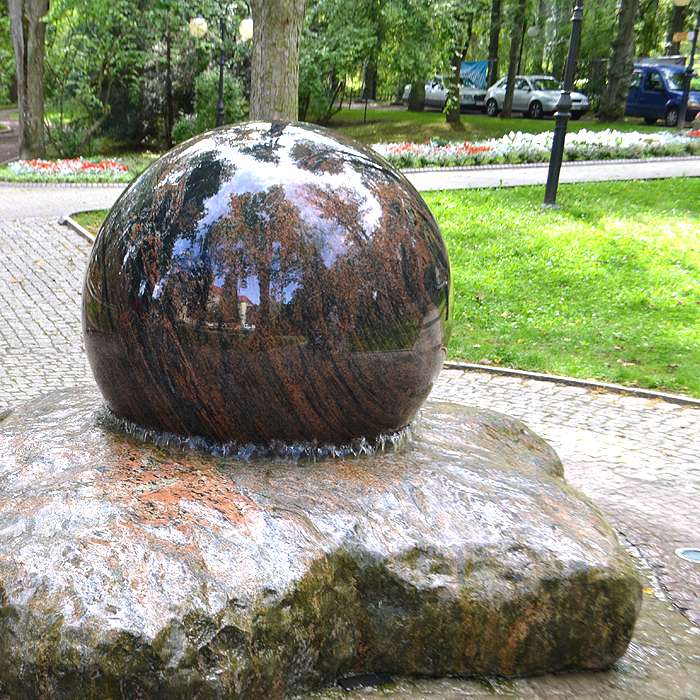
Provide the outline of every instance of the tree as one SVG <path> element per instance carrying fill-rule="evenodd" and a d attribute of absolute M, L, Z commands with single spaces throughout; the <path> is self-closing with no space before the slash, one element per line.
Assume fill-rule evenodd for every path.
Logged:
<path fill-rule="evenodd" d="M 599 119 L 606 121 L 619 119 L 623 116 L 628 93 L 633 65 L 634 42 L 635 36 L 634 31 L 639 5 L 639 0 L 621 0 L 617 35 L 612 46 L 612 53 L 608 73 L 607 86 L 602 96 L 598 115 Z"/>
<path fill-rule="evenodd" d="M 515 82 L 521 46 L 524 38 L 524 28 L 526 4 L 526 0 L 518 0 L 512 19 L 511 28 L 511 39 L 509 57 L 508 77 L 506 90 L 503 107 L 501 114 L 501 118 L 510 118 L 512 115 L 512 107 Z"/>
<path fill-rule="evenodd" d="M 423 111 L 425 99 L 425 84 L 434 69 L 439 53 L 436 36 L 440 22 L 433 7 L 433 3 L 422 0 L 385 0 L 382 7 L 384 32 L 380 57 L 383 78 L 398 85 L 401 93 L 406 82 L 411 84 L 408 107 L 410 111 Z"/>
<path fill-rule="evenodd" d="M 498 61 L 500 32 L 501 28 L 502 10 L 501 0 L 492 0 L 491 4 L 490 21 L 488 54 L 489 62 L 487 78 L 487 86 L 491 86 L 498 78 Z"/>
<path fill-rule="evenodd" d="M 45 152 L 44 125 L 44 49 L 45 27 L 43 20 L 48 11 L 48 0 L 8 0 L 12 39 L 15 56 L 20 136 L 20 157 L 24 158 L 42 156 Z"/>
<path fill-rule="evenodd" d="M 466 58 L 473 34 L 475 16 L 477 9 L 473 4 L 467 8 L 461 0 L 454 2 L 445 3 L 446 12 L 444 18 L 450 60 L 446 83 L 447 91 L 446 102 L 444 110 L 447 123 L 460 123 L 460 87 L 461 83 L 460 74 L 462 61 Z"/>
<path fill-rule="evenodd" d="M 293 121 L 298 118 L 299 54 L 299 45 L 305 12 L 306 0 L 251 0 L 254 33 L 251 63 L 251 84 L 250 117 L 254 120 L 270 120 Z"/>
<path fill-rule="evenodd" d="M 685 20 L 687 6 L 676 6 L 674 5 L 672 10 L 671 19 L 667 36 L 666 47 L 666 55 L 678 55 L 680 52 L 680 43 L 676 42 L 673 42 L 673 36 L 675 33 L 683 31 Z"/>
<path fill-rule="evenodd" d="M 538 31 L 536 39 L 536 43 L 532 65 L 532 73 L 539 74 L 543 72 L 544 50 L 545 43 L 544 40 L 547 11 L 546 0 L 538 0 L 536 20 L 535 26 Z"/>

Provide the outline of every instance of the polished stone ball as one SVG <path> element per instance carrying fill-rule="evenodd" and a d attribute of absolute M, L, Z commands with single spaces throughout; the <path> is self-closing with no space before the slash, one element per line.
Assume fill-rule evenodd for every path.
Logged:
<path fill-rule="evenodd" d="M 120 197 L 100 229 L 88 264 L 83 299 L 83 328 L 88 357 L 101 392 L 114 414 L 162 431 L 241 443 L 307 440 L 335 444 L 397 430 L 408 424 L 430 391 L 444 359 L 449 331 L 451 291 L 448 257 L 437 224 L 422 198 L 405 178 L 371 150 L 316 126 L 282 123 L 249 123 L 218 129 L 181 144 L 154 163 Z"/>

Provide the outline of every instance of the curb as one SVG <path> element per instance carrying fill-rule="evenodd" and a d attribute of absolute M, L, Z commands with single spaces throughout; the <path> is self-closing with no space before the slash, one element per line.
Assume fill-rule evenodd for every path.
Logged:
<path fill-rule="evenodd" d="M 92 244 L 95 240 L 95 237 L 88 230 L 83 227 L 68 214 L 65 215 L 58 218 L 58 223 L 71 229 L 80 236 Z"/>
<path fill-rule="evenodd" d="M 460 362 L 447 360 L 442 366 L 447 369 L 454 369 L 464 371 L 484 372 L 502 376 L 506 376 L 532 380 L 543 381 L 593 390 L 604 391 L 654 400 L 659 400 L 684 406 L 700 408 L 700 400 L 683 395 L 657 391 L 593 380 L 587 380 L 559 375 L 554 375 L 510 368 Z"/>

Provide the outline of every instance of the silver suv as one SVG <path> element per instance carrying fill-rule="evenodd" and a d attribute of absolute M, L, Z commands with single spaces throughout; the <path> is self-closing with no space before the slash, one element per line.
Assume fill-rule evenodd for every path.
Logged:
<path fill-rule="evenodd" d="M 561 92 L 561 83 L 551 76 L 537 75 L 533 76 L 516 76 L 513 97 L 513 112 L 521 112 L 534 119 L 542 118 L 546 114 L 554 114 Z M 496 116 L 502 109 L 505 98 L 507 77 L 504 77 L 488 89 L 486 96 L 485 111 L 490 116 Z M 572 107 L 571 111 L 572 119 L 578 119 L 589 110 L 589 100 L 584 94 L 577 92 L 571 92 Z"/>

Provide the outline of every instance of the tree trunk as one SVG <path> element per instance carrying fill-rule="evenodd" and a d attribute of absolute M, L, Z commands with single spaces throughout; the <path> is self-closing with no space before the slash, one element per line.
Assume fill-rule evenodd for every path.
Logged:
<path fill-rule="evenodd" d="M 459 92 L 460 82 L 460 73 L 462 54 L 455 47 L 451 60 L 451 70 L 447 86 L 447 102 L 445 108 L 446 121 L 452 124 L 456 124 L 460 122 L 460 96 Z"/>
<path fill-rule="evenodd" d="M 501 0 L 492 0 L 491 7 L 488 55 L 489 61 L 487 79 L 487 86 L 490 86 L 498 80 L 498 65 L 499 41 L 501 25 L 502 9 Z"/>
<path fill-rule="evenodd" d="M 45 24 L 41 20 L 48 11 L 48 0 L 8 0 L 12 39 L 15 56 L 20 138 L 20 158 L 36 157 L 45 155 L 44 122 L 44 97 L 43 93 L 44 71 L 44 50 Z"/>
<path fill-rule="evenodd" d="M 514 87 L 520 53 L 520 48 L 523 40 L 525 15 L 526 4 L 526 0 L 519 0 L 512 21 L 510 52 L 509 57 L 508 78 L 503 108 L 501 114 L 501 118 L 510 118 L 512 115 L 512 108 Z"/>
<path fill-rule="evenodd" d="M 295 121 L 298 117 L 299 46 L 306 4 L 306 0 L 251 0 L 253 24 L 253 41 L 251 61 L 251 85 L 250 116 L 253 120 L 276 121 Z"/>
<path fill-rule="evenodd" d="M 683 31 L 685 23 L 685 17 L 687 6 L 674 6 L 672 11 L 671 20 L 667 36 L 666 47 L 666 55 L 680 55 L 680 43 L 673 43 L 673 36 L 675 33 Z"/>
<path fill-rule="evenodd" d="M 623 116 L 633 68 L 634 32 L 639 4 L 639 0 L 622 0 L 620 12 L 617 36 L 613 42 L 612 55 L 609 67 L 607 86 L 602 96 L 598 115 L 599 119 L 606 121 L 619 119 Z"/>
<path fill-rule="evenodd" d="M 363 99 L 376 100 L 377 90 L 377 68 L 376 57 L 373 55 L 366 64 L 364 74 L 364 89 L 362 97 Z"/>
<path fill-rule="evenodd" d="M 536 24 L 538 31 L 537 37 L 534 38 L 535 46 L 533 51 L 532 74 L 541 74 L 543 70 L 545 39 L 546 5 L 546 0 L 539 0 L 537 13 Z"/>
<path fill-rule="evenodd" d="M 420 112 L 424 111 L 425 105 L 425 80 L 423 76 L 412 79 L 407 110 L 415 112 Z"/>
<path fill-rule="evenodd" d="M 173 145 L 172 133 L 174 118 L 173 90 L 172 81 L 172 66 L 171 35 L 169 26 L 166 32 L 166 61 L 165 100 L 165 136 L 166 146 L 170 149 Z"/>

